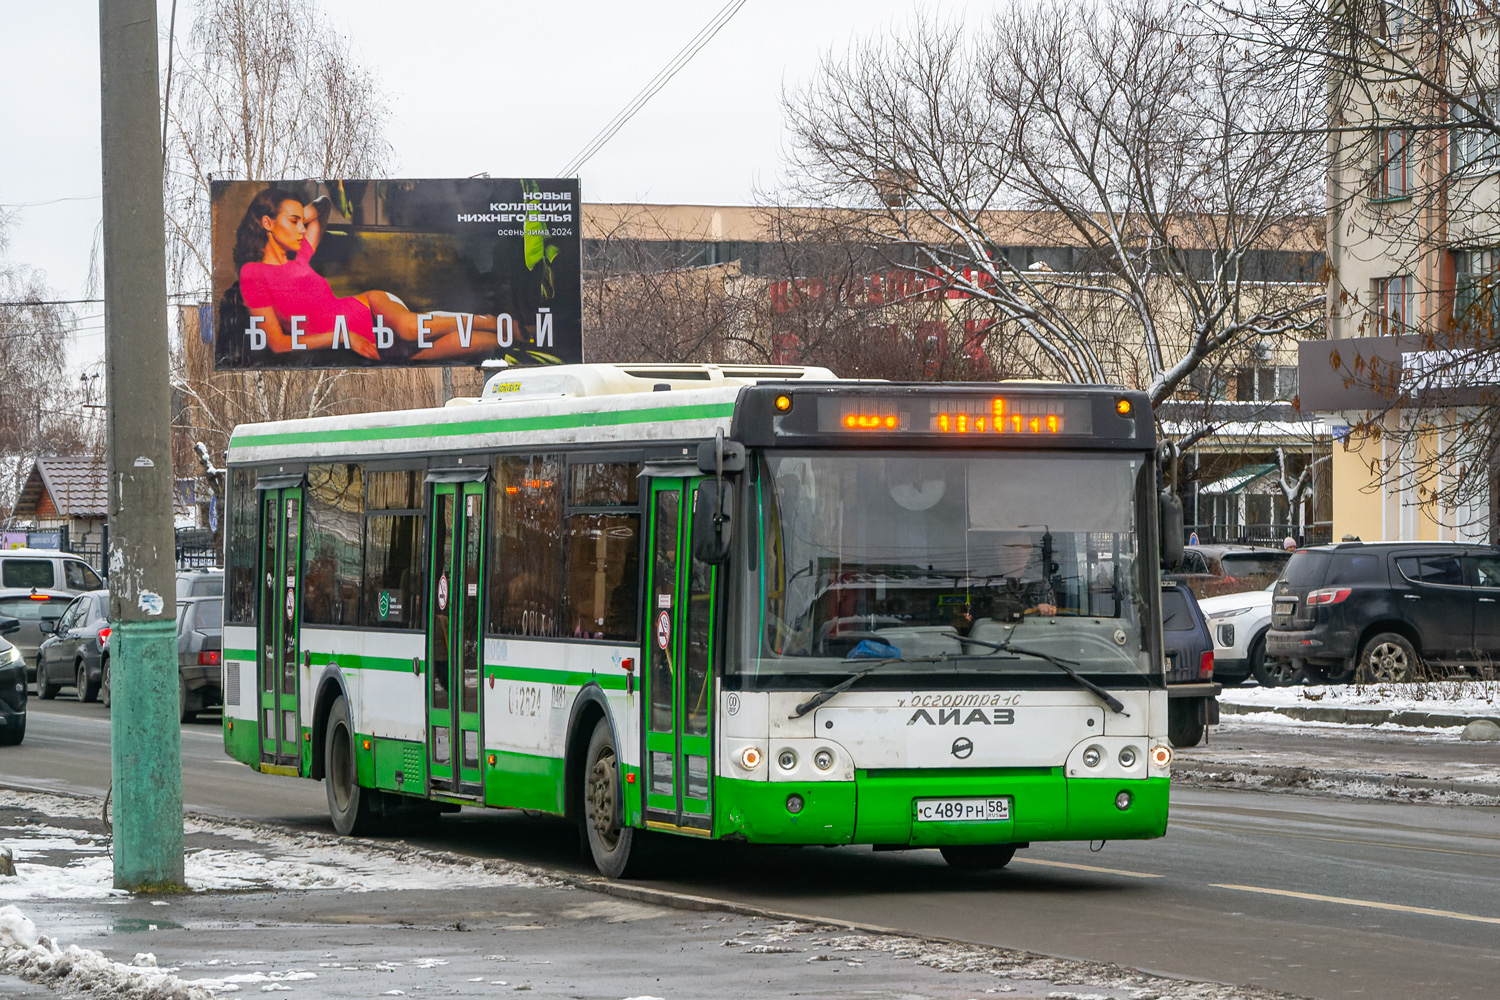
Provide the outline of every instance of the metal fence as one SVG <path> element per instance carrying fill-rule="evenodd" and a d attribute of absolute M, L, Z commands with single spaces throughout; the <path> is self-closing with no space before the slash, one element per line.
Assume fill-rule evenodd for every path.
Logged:
<path fill-rule="evenodd" d="M 1302 546 L 1327 544 L 1332 541 L 1332 524 L 1326 522 L 1298 527 L 1293 525 L 1271 523 L 1236 525 L 1185 525 L 1185 537 L 1190 543 L 1195 533 L 1200 544 L 1242 544 L 1281 548 L 1286 537 L 1291 536 Z"/>

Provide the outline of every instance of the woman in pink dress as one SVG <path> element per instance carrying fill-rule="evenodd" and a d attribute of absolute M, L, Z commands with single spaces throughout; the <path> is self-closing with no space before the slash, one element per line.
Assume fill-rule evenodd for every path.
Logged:
<path fill-rule="evenodd" d="M 289 191 L 269 187 L 253 199 L 237 231 L 234 261 L 239 270 L 240 292 L 250 316 L 259 318 L 269 351 L 293 351 L 292 317 L 299 317 L 297 343 L 303 349 L 320 350 L 347 345 L 358 354 L 374 360 L 380 357 L 374 330 L 377 317 L 402 340 L 419 341 L 419 317 L 388 292 L 373 289 L 344 299 L 334 295 L 328 281 L 311 268 L 310 262 L 322 238 L 328 199 L 321 198 L 306 206 Z M 417 348 L 423 360 L 491 352 L 494 339 L 481 343 L 479 334 L 496 334 L 496 316 L 473 314 L 471 329 L 460 326 L 461 315 L 430 314 L 424 339 L 432 346 Z M 347 332 L 347 339 L 336 327 L 341 315 Z"/>

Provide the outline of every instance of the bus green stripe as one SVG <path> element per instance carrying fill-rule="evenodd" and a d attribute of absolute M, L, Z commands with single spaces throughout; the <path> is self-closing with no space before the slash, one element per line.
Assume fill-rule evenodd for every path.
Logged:
<path fill-rule="evenodd" d="M 435 424 L 349 428 L 326 431 L 303 431 L 257 434 L 235 434 L 231 440 L 231 450 L 280 445 L 396 440 L 429 437 L 439 438 L 481 434 L 612 426 L 729 417 L 734 414 L 733 402 L 725 403 L 527 417 L 503 418 Z"/>
<path fill-rule="evenodd" d="M 583 671 L 570 671 L 505 664 L 497 665 L 490 664 L 485 666 L 485 676 L 506 680 L 540 683 L 550 683 L 577 687 L 596 682 L 601 688 L 625 690 L 626 678 L 622 672 L 619 676 Z M 316 661 L 325 663 L 331 659 L 343 668 L 408 672 L 412 670 L 411 658 L 392 658 L 349 653 L 321 653 L 314 649 L 307 649 Z M 228 649 L 223 653 L 226 659 L 251 661 L 255 659 L 255 651 L 248 649 Z"/>
<path fill-rule="evenodd" d="M 541 683 L 548 683 L 579 687 L 589 683 L 597 683 L 601 688 L 625 690 L 626 678 L 623 672 L 618 676 L 582 671 L 569 671 L 541 668 L 534 668 L 511 665 L 487 665 L 486 675 L 497 679 Z"/>

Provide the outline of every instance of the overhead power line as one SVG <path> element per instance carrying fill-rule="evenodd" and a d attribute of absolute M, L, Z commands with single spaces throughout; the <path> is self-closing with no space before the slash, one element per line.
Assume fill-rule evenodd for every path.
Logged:
<path fill-rule="evenodd" d="M 590 159 L 723 28 L 749 0 L 729 0 L 710 20 L 625 106 L 622 110 L 603 127 L 558 173 L 559 178 L 573 176 Z"/>

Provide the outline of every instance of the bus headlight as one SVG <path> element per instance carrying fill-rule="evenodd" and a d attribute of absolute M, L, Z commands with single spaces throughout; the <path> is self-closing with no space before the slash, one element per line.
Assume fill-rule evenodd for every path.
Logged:
<path fill-rule="evenodd" d="M 792 750 L 788 748 L 780 751 L 778 755 L 778 764 L 781 769 L 788 771 L 794 770 L 797 764 L 798 759 L 796 753 Z"/>
<path fill-rule="evenodd" d="M 813 761 L 815 765 L 819 770 L 826 771 L 833 767 L 834 761 L 834 756 L 831 750 L 827 748 L 819 748 L 814 755 Z"/>
<path fill-rule="evenodd" d="M 755 770 L 761 762 L 762 758 L 761 750 L 754 746 L 747 746 L 741 752 L 739 758 L 739 762 L 742 767 L 747 770 Z"/>
<path fill-rule="evenodd" d="M 1082 760 L 1085 765 L 1090 768 L 1096 768 L 1101 764 L 1104 754 L 1103 749 L 1096 745 L 1086 748 L 1082 755 Z"/>
<path fill-rule="evenodd" d="M 1120 750 L 1118 757 L 1119 764 L 1124 768 L 1130 768 L 1134 766 L 1137 760 L 1137 752 L 1134 747 L 1128 746 Z"/>
<path fill-rule="evenodd" d="M 1115 801 L 1117 809 L 1122 811 L 1126 810 L 1131 806 L 1132 798 L 1130 791 L 1122 791 L 1117 794 Z"/>

